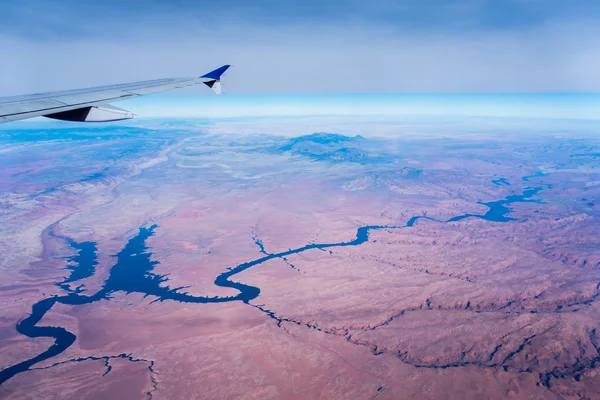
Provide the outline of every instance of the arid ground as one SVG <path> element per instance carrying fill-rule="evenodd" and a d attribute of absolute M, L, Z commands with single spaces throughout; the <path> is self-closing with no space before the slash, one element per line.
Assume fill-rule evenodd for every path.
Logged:
<path fill-rule="evenodd" d="M 293 136 L 261 129 L 258 122 L 207 123 L 190 121 L 153 121 L 134 126 L 79 127 L 62 124 L 48 128 L 26 125 L 0 131 L 0 307 L 0 398 L 5 399 L 492 399 L 600 399 L 600 144 L 599 127 L 576 128 L 475 122 L 407 126 L 388 122 L 355 125 L 356 132 L 347 135 L 325 127 Z M 269 126 L 300 125 L 305 122 L 292 119 Z"/>

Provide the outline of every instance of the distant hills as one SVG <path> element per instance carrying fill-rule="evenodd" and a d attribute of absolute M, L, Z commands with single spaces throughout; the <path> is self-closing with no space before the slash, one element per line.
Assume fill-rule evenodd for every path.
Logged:
<path fill-rule="evenodd" d="M 340 162 L 347 162 L 363 164 L 371 164 L 392 163 L 397 162 L 398 158 L 394 155 L 386 152 L 376 140 L 370 140 L 358 135 L 352 137 L 333 133 L 325 133 L 320 132 L 289 139 L 286 144 L 277 148 L 277 152 L 288 152 L 293 154 L 305 156 L 318 161 L 326 161 L 335 163 Z"/>
<path fill-rule="evenodd" d="M 304 145 L 318 144 L 323 145 L 341 144 L 350 143 L 365 142 L 368 140 L 359 135 L 353 137 L 332 133 L 325 133 L 320 132 L 293 138 L 292 137 L 286 145 L 281 147 L 280 150 L 289 151 L 296 149 Z"/>

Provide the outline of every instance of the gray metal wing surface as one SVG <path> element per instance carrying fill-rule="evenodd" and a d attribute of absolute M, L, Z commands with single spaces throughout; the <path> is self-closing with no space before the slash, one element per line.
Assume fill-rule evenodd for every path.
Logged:
<path fill-rule="evenodd" d="M 109 103 L 178 88 L 204 83 L 217 94 L 221 93 L 220 77 L 230 66 L 225 65 L 200 77 L 176 78 L 169 78 L 72 90 L 0 98 L 0 122 L 7 122 L 41 116 L 69 121 L 90 122 L 101 122 L 128 119 L 134 117 L 131 112 L 109 105 Z"/>

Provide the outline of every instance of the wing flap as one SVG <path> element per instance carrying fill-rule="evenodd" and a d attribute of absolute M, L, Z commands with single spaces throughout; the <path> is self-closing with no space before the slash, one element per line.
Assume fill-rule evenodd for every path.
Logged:
<path fill-rule="evenodd" d="M 116 121 L 133 118 L 133 114 L 131 112 L 109 105 L 108 106 L 96 107 L 87 107 L 45 115 L 48 118 L 68 121 L 83 122 L 103 122 Z"/>

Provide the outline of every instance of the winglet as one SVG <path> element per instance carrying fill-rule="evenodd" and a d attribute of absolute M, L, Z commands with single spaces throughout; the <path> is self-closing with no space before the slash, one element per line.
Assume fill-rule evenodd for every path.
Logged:
<path fill-rule="evenodd" d="M 231 66 L 229 65 L 224 65 L 200 77 L 201 78 L 205 78 L 210 80 L 203 82 L 217 94 L 221 94 L 221 89 L 220 78 L 223 73 Z"/>
<path fill-rule="evenodd" d="M 224 65 L 200 77 L 203 78 L 207 78 L 215 80 L 219 80 L 221 76 L 230 66 L 231 65 Z"/>

